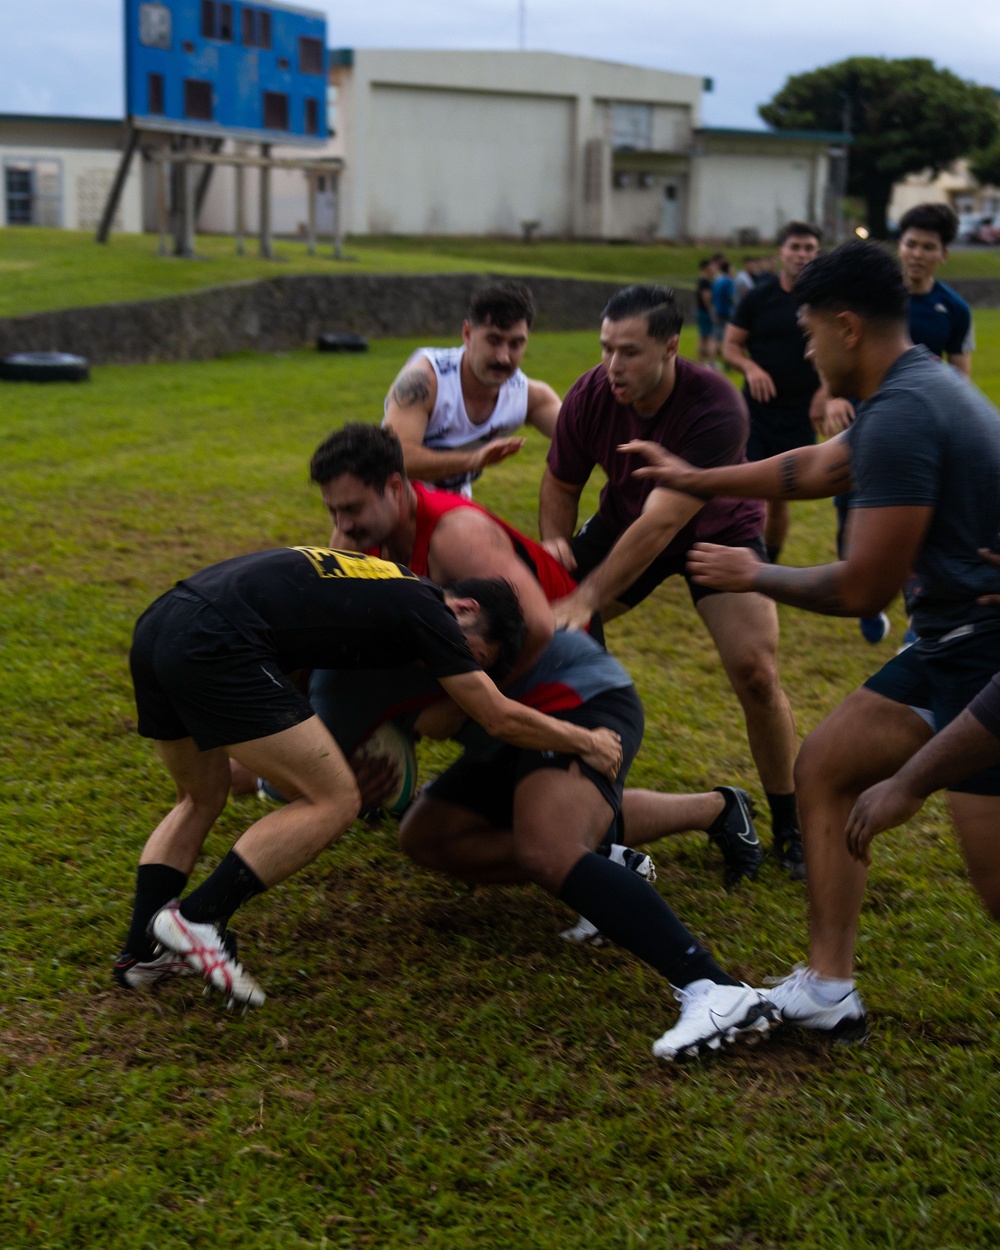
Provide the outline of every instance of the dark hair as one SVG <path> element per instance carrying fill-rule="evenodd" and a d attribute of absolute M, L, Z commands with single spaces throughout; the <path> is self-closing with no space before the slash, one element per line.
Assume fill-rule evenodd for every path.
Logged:
<path fill-rule="evenodd" d="M 620 290 L 609 300 L 602 313 L 602 319 L 617 322 L 632 317 L 645 316 L 647 321 L 647 331 L 650 337 L 660 342 L 665 342 L 679 333 L 683 325 L 683 317 L 676 304 L 673 290 L 667 287 L 635 284 Z"/>
<path fill-rule="evenodd" d="M 529 288 L 521 283 L 506 281 L 493 283 L 474 292 L 469 305 L 468 320 L 474 326 L 490 324 L 501 330 L 507 330 L 523 319 L 530 330 L 534 320 L 535 310 L 532 294 Z"/>
<path fill-rule="evenodd" d="M 494 681 L 501 681 L 510 672 L 520 655 L 526 632 L 526 626 L 519 600 L 512 584 L 504 578 L 464 578 L 447 586 L 448 595 L 476 600 L 480 608 L 479 624 L 475 631 L 485 642 L 498 646 L 499 651 L 497 659 L 488 672 Z"/>
<path fill-rule="evenodd" d="M 406 477 L 401 445 L 398 438 L 392 431 L 379 426 L 359 423 L 350 423 L 329 435 L 314 452 L 310 464 L 310 480 L 320 485 L 348 472 L 367 486 L 376 488 L 383 494 L 390 476 L 397 474 Z"/>
<path fill-rule="evenodd" d="M 776 237 L 776 243 L 780 248 L 789 238 L 796 237 L 811 236 L 818 242 L 822 242 L 822 232 L 818 227 L 811 224 L 799 221 L 791 221 L 781 228 Z"/>
<path fill-rule="evenodd" d="M 903 214 L 899 222 L 900 237 L 909 229 L 913 228 L 937 233 L 943 247 L 948 247 L 955 239 L 959 224 L 957 216 L 952 208 L 944 203 L 924 203 L 915 206 Z"/>
<path fill-rule="evenodd" d="M 704 269 L 710 265 L 714 263 L 714 258 L 710 257 L 706 257 L 699 262 L 699 271 Z"/>
<path fill-rule="evenodd" d="M 718 265 L 721 272 L 728 275 L 730 271 L 730 265 L 729 261 L 725 259 L 718 260 Z"/>
<path fill-rule="evenodd" d="M 897 260 L 887 249 L 874 242 L 857 239 L 845 243 L 818 257 L 805 267 L 795 282 L 793 294 L 798 304 L 825 311 L 850 311 L 872 320 L 888 322 L 906 322 L 907 316 L 908 296 Z"/>

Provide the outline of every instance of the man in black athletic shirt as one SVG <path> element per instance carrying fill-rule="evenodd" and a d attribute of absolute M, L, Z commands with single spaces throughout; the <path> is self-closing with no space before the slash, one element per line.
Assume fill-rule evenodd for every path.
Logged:
<path fill-rule="evenodd" d="M 504 697 L 481 668 L 509 669 L 521 646 L 524 624 L 516 594 L 503 580 L 469 580 L 444 592 L 400 565 L 359 554 L 296 546 L 229 559 L 185 579 L 155 602 L 137 623 L 130 659 L 141 735 L 152 738 L 178 789 L 175 806 L 152 834 L 141 856 L 133 917 L 125 949 L 115 963 L 115 977 L 127 989 L 150 985 L 189 966 L 233 1001 L 255 1006 L 265 995 L 227 946 L 224 927 L 240 905 L 301 869 L 341 835 L 359 813 L 358 786 L 341 750 L 287 674 L 303 668 L 386 668 L 422 660 L 454 702 L 495 737 L 520 747 L 573 753 L 599 774 L 616 778 L 623 752 L 617 734 L 558 721 Z M 293 799 L 252 824 L 211 875 L 179 904 L 177 900 L 230 790 L 230 755 Z"/>
<path fill-rule="evenodd" d="M 820 234 L 814 226 L 794 221 L 783 228 L 778 237 L 780 275 L 762 279 L 741 298 L 728 327 L 721 352 L 726 363 L 746 376 L 743 392 L 750 414 L 750 432 L 747 445 L 747 459 L 754 462 L 816 441 L 814 424 L 825 417 L 825 395 L 812 362 L 806 358 L 806 340 L 797 320 L 797 304 L 791 293 L 797 275 L 819 252 Z M 768 500 L 764 536 L 769 560 L 776 561 L 786 538 L 789 524 L 789 506 L 785 500 Z"/>

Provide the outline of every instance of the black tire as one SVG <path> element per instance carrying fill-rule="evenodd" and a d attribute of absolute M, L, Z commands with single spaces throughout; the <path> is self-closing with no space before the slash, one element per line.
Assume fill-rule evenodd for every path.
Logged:
<path fill-rule="evenodd" d="M 317 350 L 324 352 L 366 352 L 368 348 L 368 340 L 360 335 L 352 333 L 323 333 L 317 339 Z"/>
<path fill-rule="evenodd" d="M 61 381 L 83 381 L 89 379 L 89 362 L 84 358 L 70 354 L 55 352 L 26 352 L 12 355 L 0 360 L 0 379 L 11 381 L 31 381 L 38 382 Z"/>

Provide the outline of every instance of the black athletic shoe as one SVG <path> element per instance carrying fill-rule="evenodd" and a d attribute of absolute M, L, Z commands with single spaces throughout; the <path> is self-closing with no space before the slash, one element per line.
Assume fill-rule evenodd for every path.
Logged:
<path fill-rule="evenodd" d="M 742 878 L 755 879 L 765 854 L 754 825 L 755 808 L 746 790 L 728 786 L 714 788 L 724 797 L 725 805 L 723 811 L 707 830 L 709 839 L 720 847 L 724 860 L 723 878 L 727 889 L 735 886 Z"/>
<path fill-rule="evenodd" d="M 773 855 L 780 867 L 784 869 L 792 881 L 805 881 L 806 871 L 800 830 L 794 828 L 774 831 Z"/>

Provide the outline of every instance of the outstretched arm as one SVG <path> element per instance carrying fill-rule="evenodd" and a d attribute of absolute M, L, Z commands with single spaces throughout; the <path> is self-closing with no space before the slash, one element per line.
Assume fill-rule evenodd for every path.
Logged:
<path fill-rule="evenodd" d="M 638 440 L 620 446 L 618 450 L 626 454 L 637 452 L 650 462 L 633 472 L 636 477 L 653 479 L 660 484 L 702 499 L 719 496 L 770 500 L 824 498 L 848 491 L 852 486 L 850 448 L 845 438 L 835 438 L 820 445 L 802 447 L 761 461 L 700 469 L 665 451 L 659 444 Z"/>
<path fill-rule="evenodd" d="M 635 581 L 672 540 L 677 533 L 703 507 L 703 501 L 671 490 L 659 489 L 650 492 L 642 513 L 619 537 L 603 561 L 582 580 L 576 591 L 552 605 L 557 625 L 571 630 L 585 627 L 595 612 L 605 612 Z"/>
<path fill-rule="evenodd" d="M 506 698 L 481 670 L 439 679 L 440 684 L 453 701 L 492 736 L 511 745 L 527 749 L 548 750 L 578 755 L 589 765 L 613 780 L 621 767 L 622 749 L 619 735 L 606 728 L 590 730 L 566 721 L 558 720 Z"/>
<path fill-rule="evenodd" d="M 873 616 L 882 610 L 899 591 L 917 556 L 934 512 L 930 506 L 898 506 L 860 509 L 852 511 L 848 558 L 831 564 L 806 568 L 792 568 L 762 563 L 747 549 L 700 543 L 693 545 L 688 560 L 688 571 L 696 582 L 718 590 L 739 592 L 756 591 L 785 604 L 828 615 L 849 616 Z"/>
<path fill-rule="evenodd" d="M 845 831 L 849 850 L 854 857 L 866 863 L 870 860 L 869 847 L 876 835 L 906 822 L 921 808 L 929 795 L 938 790 L 952 787 L 981 769 L 1000 764 L 1000 739 L 984 725 L 970 709 L 966 709 L 923 747 L 893 776 L 871 787 L 860 795 L 848 819 Z M 975 700 L 976 705 L 998 684 L 995 677 L 989 688 Z"/>

